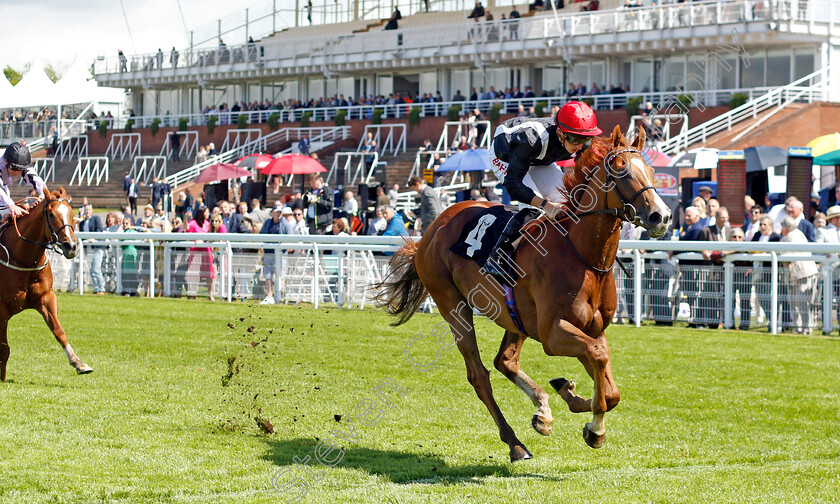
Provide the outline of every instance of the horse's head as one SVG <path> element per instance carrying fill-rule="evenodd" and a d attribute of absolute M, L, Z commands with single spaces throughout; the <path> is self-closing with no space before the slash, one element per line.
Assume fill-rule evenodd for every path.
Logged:
<path fill-rule="evenodd" d="M 632 144 L 622 134 L 619 126 L 615 126 L 609 141 L 610 152 L 604 158 L 604 164 L 607 187 L 611 189 L 607 199 L 607 205 L 622 212 L 625 219 L 646 229 L 652 238 L 658 238 L 666 233 L 671 222 L 671 210 L 664 202 L 655 189 L 653 183 L 654 170 L 647 162 L 642 153 L 645 143 L 645 132 L 641 129 Z"/>
<path fill-rule="evenodd" d="M 66 258 L 71 259 L 76 256 L 77 244 L 75 236 L 73 219 L 74 213 L 71 203 L 71 199 L 62 186 L 58 191 L 48 191 L 45 187 L 44 191 L 43 212 L 48 233 L 48 240 L 57 244 Z"/>

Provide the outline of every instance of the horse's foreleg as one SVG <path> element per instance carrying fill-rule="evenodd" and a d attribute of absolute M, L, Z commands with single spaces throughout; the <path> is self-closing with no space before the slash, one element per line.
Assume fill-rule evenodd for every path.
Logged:
<path fill-rule="evenodd" d="M 538 409 L 532 418 L 532 425 L 537 432 L 545 436 L 550 435 L 552 431 L 553 419 L 550 407 L 548 394 L 520 369 L 519 362 L 522 346 L 527 337 L 517 332 L 506 331 L 499 352 L 494 361 L 495 367 L 511 381 L 520 388 Z"/>
<path fill-rule="evenodd" d="M 4 315 L 0 317 L 0 382 L 6 382 L 6 372 L 7 364 L 10 354 L 10 348 L 7 341 L 7 328 L 8 320 L 4 313 Z"/>
<path fill-rule="evenodd" d="M 451 303 L 445 302 L 438 302 L 441 313 L 450 325 L 454 337 L 457 341 L 457 345 L 465 361 L 468 380 L 475 390 L 480 400 L 484 403 L 498 427 L 501 440 L 509 446 L 510 461 L 515 461 L 532 458 L 532 455 L 518 439 L 513 430 L 507 422 L 493 396 L 488 370 L 482 363 L 476 340 L 472 311 L 464 298 L 460 297 Z"/>
<path fill-rule="evenodd" d="M 548 355 L 572 356 L 588 363 L 587 372 L 592 376 L 594 384 L 593 397 L 589 403 L 593 414 L 592 421 L 586 424 L 583 431 L 584 438 L 589 446 L 596 448 L 603 446 L 606 432 L 604 420 L 604 414 L 618 403 L 619 395 L 612 378 L 609 348 L 603 332 L 598 338 L 592 338 L 567 321 L 561 320 L 552 325 L 547 338 L 543 340 L 544 349 Z M 573 394 L 573 386 L 560 387 L 562 397 L 567 400 L 571 409 L 582 406 L 581 402 L 582 398 Z"/>
<path fill-rule="evenodd" d="M 58 320 L 57 309 L 57 301 L 54 293 L 51 291 L 40 299 L 41 301 L 36 308 L 42 316 L 57 340 L 62 346 L 65 351 L 70 365 L 74 367 L 79 374 L 83 374 L 93 372 L 92 368 L 80 360 L 73 350 L 69 343 L 66 333 Z"/>

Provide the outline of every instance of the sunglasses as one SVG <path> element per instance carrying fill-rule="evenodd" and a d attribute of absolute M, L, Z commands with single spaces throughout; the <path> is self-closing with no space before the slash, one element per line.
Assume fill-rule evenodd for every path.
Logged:
<path fill-rule="evenodd" d="M 570 144 L 575 145 L 586 145 L 591 141 L 592 137 L 588 136 L 574 134 L 572 133 L 564 132 L 564 137 Z"/>
<path fill-rule="evenodd" d="M 294 215 L 297 216 L 302 216 L 302 213 L 298 212 L 295 212 Z"/>

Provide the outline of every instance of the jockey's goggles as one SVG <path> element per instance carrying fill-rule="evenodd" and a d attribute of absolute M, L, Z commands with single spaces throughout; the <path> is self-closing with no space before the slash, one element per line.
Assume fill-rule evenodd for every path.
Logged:
<path fill-rule="evenodd" d="M 570 144 L 575 145 L 587 145 L 591 141 L 592 137 L 590 136 L 579 135 L 567 132 L 563 132 L 564 137 Z"/>

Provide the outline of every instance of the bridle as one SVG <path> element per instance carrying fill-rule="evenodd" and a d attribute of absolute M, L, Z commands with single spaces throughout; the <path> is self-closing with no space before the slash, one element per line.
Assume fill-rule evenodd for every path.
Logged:
<path fill-rule="evenodd" d="M 30 239 L 22 235 L 19 230 L 16 217 L 12 216 L 13 226 L 17 234 L 18 238 L 27 243 L 37 246 L 45 250 L 51 250 L 57 253 L 62 253 L 57 247 L 59 240 L 58 234 L 66 227 L 73 229 L 73 227 L 70 223 L 66 223 L 57 229 L 54 228 L 49 217 L 49 206 L 54 202 L 65 202 L 69 205 L 71 203 L 69 199 L 63 198 L 59 198 L 51 200 L 45 201 L 42 210 L 49 235 L 50 241 L 44 242 Z M 10 261 L 14 260 L 12 254 L 4 244 L 0 241 L 0 246 L 4 251 L 9 261 L 0 260 L 0 264 L 12 269 L 20 271 L 39 271 L 46 267 L 47 261 L 40 265 L 32 267 L 22 267 L 11 264 Z M 0 236 L 8 228 L 4 227 L 0 232 Z"/>
<path fill-rule="evenodd" d="M 648 190 L 655 190 L 654 185 L 646 185 L 639 189 L 629 198 L 626 197 L 616 182 L 625 178 L 626 174 L 620 177 L 616 177 L 610 168 L 612 161 L 619 156 L 628 153 L 643 154 L 637 149 L 629 147 L 622 149 L 613 151 L 606 156 L 603 162 L 603 166 L 606 172 L 605 187 L 612 187 L 609 192 L 615 192 L 623 205 L 623 208 L 619 208 L 587 211 L 573 214 L 574 216 L 579 217 L 591 215 L 600 215 L 604 214 L 611 215 L 620 220 L 626 222 L 636 225 L 643 225 L 637 210 L 633 205 L 636 199 L 644 192 Z"/>
<path fill-rule="evenodd" d="M 616 182 L 626 177 L 626 174 L 616 178 L 610 167 L 611 162 L 620 155 L 628 153 L 636 153 L 642 155 L 639 150 L 631 147 L 626 147 L 622 149 L 610 152 L 603 160 L 603 167 L 606 172 L 605 187 L 613 186 L 606 194 L 615 192 L 623 205 L 623 208 L 584 211 L 565 216 L 560 221 L 574 217 L 578 218 L 593 215 L 609 215 L 623 222 L 627 222 L 636 225 L 642 225 L 637 209 L 632 205 L 643 192 L 656 189 L 653 185 L 646 185 L 635 192 L 630 198 L 626 198 Z M 581 262 L 590 269 L 599 273 L 609 273 L 614 268 L 616 261 L 627 276 L 631 276 L 621 261 L 617 259 L 607 268 L 598 268 L 590 263 L 577 251 L 567 233 L 560 233 L 566 240 L 572 251 Z M 591 181 L 590 177 L 587 182 Z"/>

